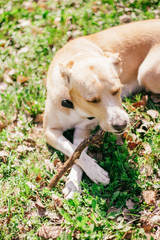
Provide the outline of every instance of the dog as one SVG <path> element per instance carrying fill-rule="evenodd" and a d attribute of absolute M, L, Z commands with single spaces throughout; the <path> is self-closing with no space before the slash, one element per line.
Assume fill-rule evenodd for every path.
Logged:
<path fill-rule="evenodd" d="M 83 139 L 89 135 L 91 130 L 99 124 L 103 130 L 117 134 L 123 134 L 129 123 L 129 118 L 122 106 L 122 97 L 143 88 L 156 94 L 160 94 L 160 19 L 154 19 L 130 23 L 125 25 L 116 26 L 94 34 L 80 37 L 70 41 L 61 49 L 56 54 L 48 70 L 47 83 L 47 96 L 44 117 L 44 131 L 47 143 L 64 154 L 70 156 Z M 107 172 L 98 165 L 94 159 L 87 155 L 85 150 L 73 166 L 68 177 L 63 193 L 66 198 L 73 198 L 75 191 L 81 192 L 80 182 L 81 182 L 83 170 L 94 183 L 101 183 L 105 185 L 109 183 L 109 177 Z M 64 137 L 63 132 L 71 128 L 75 129 L 72 143 Z"/>

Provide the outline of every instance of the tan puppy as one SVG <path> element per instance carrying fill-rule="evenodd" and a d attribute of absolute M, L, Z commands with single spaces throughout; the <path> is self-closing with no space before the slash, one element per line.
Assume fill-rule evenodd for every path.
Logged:
<path fill-rule="evenodd" d="M 149 20 L 147 21 L 136 22 L 116 27 L 88 36 L 78 38 L 67 43 L 62 49 L 58 51 L 51 64 L 49 69 L 47 81 L 47 96 L 44 120 L 44 129 L 47 142 L 53 147 L 70 156 L 78 145 L 98 123 L 103 130 L 119 134 L 123 132 L 128 125 L 129 119 L 127 114 L 122 107 L 121 97 L 141 88 L 142 86 L 146 89 L 155 93 L 160 93 L 160 20 Z M 81 191 L 80 187 L 80 183 L 82 176 L 82 170 L 96 183 L 108 184 L 109 180 L 108 173 L 99 166 L 96 161 L 83 152 L 83 153 L 71 170 L 67 183 L 63 191 L 66 198 L 72 198 L 75 191 Z M 73 144 L 63 136 L 63 132 L 71 128 L 75 128 Z"/>

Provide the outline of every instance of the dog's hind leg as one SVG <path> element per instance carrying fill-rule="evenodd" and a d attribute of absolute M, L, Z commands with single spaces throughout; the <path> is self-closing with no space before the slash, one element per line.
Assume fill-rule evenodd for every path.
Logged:
<path fill-rule="evenodd" d="M 160 44 L 155 44 L 150 50 L 148 54 L 142 63 L 139 69 L 138 73 L 138 77 L 137 77 L 139 85 L 144 86 L 146 90 L 158 94 L 160 93 Z"/>

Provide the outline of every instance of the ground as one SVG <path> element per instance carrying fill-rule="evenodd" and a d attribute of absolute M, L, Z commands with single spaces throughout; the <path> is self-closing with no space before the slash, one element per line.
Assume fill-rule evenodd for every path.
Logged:
<path fill-rule="evenodd" d="M 74 200 L 64 200 L 62 193 L 67 174 L 61 180 L 55 188 L 48 190 L 47 186 L 63 160 L 64 156 L 59 152 L 46 145 L 42 125 L 46 94 L 45 81 L 48 67 L 56 51 L 68 41 L 78 36 L 89 34 L 120 24 L 127 24 L 127 22 L 160 17 L 160 4 L 158 0 L 149 1 L 133 0 L 128 1 L 110 0 L 67 1 L 35 0 L 25 1 L 19 0 L 0 0 L 0 121 L 0 240 L 39 239 L 131 239 L 160 239 L 160 162 L 160 96 L 144 92 L 124 99 L 124 107 L 131 118 L 131 126 L 125 134 L 119 138 L 112 134 L 106 133 L 103 145 L 90 147 L 89 154 L 96 158 L 101 166 L 108 171 L 111 181 L 108 186 L 93 184 L 85 175 L 82 184 L 82 195 L 76 194 Z M 66 134 L 70 137 L 72 130 Z"/>

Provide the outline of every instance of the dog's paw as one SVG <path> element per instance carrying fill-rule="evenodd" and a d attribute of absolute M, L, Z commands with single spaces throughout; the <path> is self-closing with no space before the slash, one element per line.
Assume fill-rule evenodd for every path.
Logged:
<path fill-rule="evenodd" d="M 77 192 L 81 193 L 81 191 L 80 182 L 79 184 L 76 180 L 72 179 L 69 179 L 66 183 L 64 189 L 62 191 L 63 194 L 66 199 L 73 199 L 74 197 L 74 193 Z"/>
<path fill-rule="evenodd" d="M 85 171 L 88 176 L 93 182 L 98 183 L 103 183 L 101 184 L 105 185 L 109 184 L 110 180 L 108 174 L 108 172 L 107 172 L 97 164 L 95 162 L 92 167 L 86 170 Z"/>
<path fill-rule="evenodd" d="M 85 161 L 81 159 L 78 159 L 77 162 L 81 167 L 83 170 L 92 181 L 96 183 L 103 183 L 101 184 L 105 185 L 109 184 L 110 180 L 107 172 L 97 164 L 95 160 L 87 156 L 85 159 Z"/>

